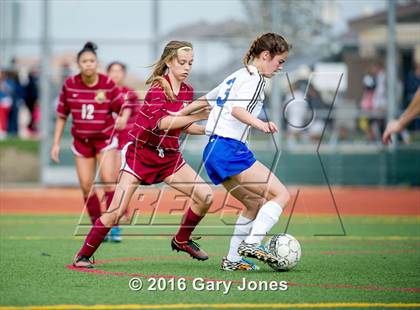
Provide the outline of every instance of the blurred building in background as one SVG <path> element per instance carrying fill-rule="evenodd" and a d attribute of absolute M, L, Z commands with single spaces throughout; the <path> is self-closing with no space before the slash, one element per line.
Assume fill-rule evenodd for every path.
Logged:
<path fill-rule="evenodd" d="M 376 13 L 366 17 L 355 18 L 349 22 L 350 29 L 346 36 L 354 39 L 350 42 L 344 42 L 344 59 L 349 69 L 349 81 L 351 81 L 346 97 L 356 100 L 362 96 L 360 83 L 367 67 L 377 61 L 384 62 L 386 53 L 387 31 L 387 10 Z M 420 61 L 420 2 L 414 2 L 406 5 L 397 6 L 396 13 L 397 22 L 396 29 L 397 53 L 398 75 L 404 85 L 408 82 L 406 80 L 408 72 L 412 70 Z"/>

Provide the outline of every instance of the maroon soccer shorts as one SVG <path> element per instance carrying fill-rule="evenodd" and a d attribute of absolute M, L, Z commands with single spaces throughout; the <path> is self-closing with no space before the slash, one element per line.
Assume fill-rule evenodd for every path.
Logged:
<path fill-rule="evenodd" d="M 117 148 L 118 144 L 118 139 L 114 137 L 115 138 L 109 139 L 86 139 L 74 138 L 72 147 L 71 148 L 75 156 L 83 157 L 88 158 L 96 157 L 97 154 L 113 149 Z"/>
<path fill-rule="evenodd" d="M 181 153 L 178 151 L 163 151 L 159 152 L 156 147 L 147 145 L 141 148 L 136 148 L 134 143 L 130 142 L 123 149 L 121 154 L 122 158 L 122 163 L 121 170 L 131 174 L 137 178 L 142 184 L 153 184 L 163 182 L 165 178 L 177 172 L 185 163 Z"/>

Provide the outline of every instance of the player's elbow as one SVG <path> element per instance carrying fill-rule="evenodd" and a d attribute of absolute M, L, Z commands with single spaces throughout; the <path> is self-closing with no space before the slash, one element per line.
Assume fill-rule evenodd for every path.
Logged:
<path fill-rule="evenodd" d="M 167 130 L 169 129 L 170 123 L 167 118 L 164 118 L 162 119 L 157 122 L 157 125 L 158 129 L 163 130 Z"/>
<path fill-rule="evenodd" d="M 242 115 L 244 111 L 247 111 L 244 108 L 240 107 L 233 107 L 232 110 L 231 115 L 237 118 L 238 118 Z"/>

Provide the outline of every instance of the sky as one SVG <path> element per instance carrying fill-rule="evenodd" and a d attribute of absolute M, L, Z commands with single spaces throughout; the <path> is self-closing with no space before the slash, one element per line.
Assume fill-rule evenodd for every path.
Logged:
<path fill-rule="evenodd" d="M 149 71 L 146 67 L 152 63 L 155 56 L 151 54 L 151 47 L 145 43 L 152 37 L 152 0 L 101 0 L 79 0 L 75 1 L 57 0 L 51 0 L 51 34 L 54 43 L 53 53 L 61 53 L 67 51 L 77 52 L 88 39 L 98 42 L 100 59 L 104 63 L 119 59 L 128 63 L 131 70 L 140 75 L 145 75 Z M 182 25 L 203 21 L 210 23 L 231 19 L 242 20 L 246 17 L 240 0 L 160 0 L 160 32 L 164 34 Z M 21 24 L 19 28 L 20 39 L 29 39 L 19 46 L 18 54 L 22 56 L 36 56 L 40 51 L 38 41 L 40 37 L 42 26 L 42 8 L 40 0 L 13 0 L 21 4 Z M 386 0 L 337 0 L 337 16 L 334 26 L 335 33 L 345 32 L 347 21 L 351 18 L 386 8 Z M 220 59 L 229 58 L 229 50 L 217 43 L 195 45 L 197 55 L 205 55 L 206 57 L 197 58 L 195 65 L 200 69 L 208 70 L 220 63 Z M 120 40 L 118 44 L 106 44 L 102 39 L 116 39 Z M 216 53 L 218 57 L 208 57 Z"/>

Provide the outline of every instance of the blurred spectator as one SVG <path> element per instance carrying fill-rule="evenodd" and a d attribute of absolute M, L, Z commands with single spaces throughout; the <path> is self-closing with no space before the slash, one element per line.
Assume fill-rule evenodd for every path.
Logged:
<path fill-rule="evenodd" d="M 382 140 L 382 135 L 385 130 L 385 122 L 386 114 L 388 109 L 387 86 L 386 75 L 384 67 L 381 62 L 376 62 L 373 67 L 373 72 L 375 76 L 375 87 L 373 91 L 372 102 L 372 111 L 370 125 L 371 123 L 370 129 L 368 135 L 369 140 L 378 142 Z M 395 82 L 395 95 L 396 103 L 402 102 L 402 85 L 401 80 L 397 78 Z M 405 144 L 410 143 L 410 135 L 406 129 L 401 132 L 401 137 Z"/>
<path fill-rule="evenodd" d="M 361 101 L 360 106 L 362 113 L 361 117 L 359 119 L 359 128 L 368 135 L 369 140 L 373 140 L 373 134 L 371 128 L 371 116 L 373 109 L 373 99 L 374 93 L 376 86 L 376 80 L 373 66 L 368 69 L 368 72 L 364 76 L 362 81 L 363 87 L 363 93 Z"/>
<path fill-rule="evenodd" d="M 386 112 L 387 108 L 387 104 L 386 83 L 386 73 L 383 64 L 380 62 L 376 62 L 373 67 L 373 71 L 375 76 L 375 85 L 373 93 L 373 110 L 377 112 L 382 112 L 382 113 Z"/>
<path fill-rule="evenodd" d="M 30 121 L 27 127 L 29 131 L 32 135 L 37 133 L 37 122 L 39 118 L 39 106 L 38 102 L 39 96 L 39 74 L 38 70 L 35 66 L 29 73 L 28 77 L 28 81 L 24 88 L 24 92 L 25 96 L 24 97 L 25 103 L 30 113 Z"/>
<path fill-rule="evenodd" d="M 371 132 L 370 140 L 380 141 L 383 132 L 385 128 L 385 120 L 387 109 L 387 104 L 386 75 L 383 64 L 380 62 L 376 62 L 373 67 L 373 71 L 375 76 L 375 87 L 373 93 L 372 101 L 373 105 L 372 109 L 373 115 L 371 126 L 372 131 Z"/>
<path fill-rule="evenodd" d="M 376 82 L 374 72 L 372 67 L 371 67 L 363 78 L 363 93 L 361 103 L 361 108 L 363 112 L 371 112 L 373 108 L 373 96 L 376 85 Z"/>
<path fill-rule="evenodd" d="M 7 135 L 8 121 L 8 117 L 12 103 L 12 87 L 6 77 L 6 72 L 0 68 L 0 140 L 6 139 Z"/>
<path fill-rule="evenodd" d="M 414 70 L 410 71 L 407 77 L 406 92 L 407 102 L 411 102 L 412 101 L 417 90 L 420 85 L 420 63 L 416 63 Z"/>
<path fill-rule="evenodd" d="M 8 135 L 13 136 L 18 136 L 18 117 L 19 109 L 23 95 L 23 89 L 20 83 L 18 73 L 15 69 L 11 69 L 13 70 L 6 71 L 6 81 L 10 88 L 10 94 L 12 101 L 8 117 Z"/>
<path fill-rule="evenodd" d="M 406 82 L 406 90 L 405 88 L 406 100 L 407 104 L 403 106 L 406 107 L 408 103 L 412 101 L 416 92 L 420 86 L 420 63 L 417 63 L 415 66 L 414 70 L 413 70 L 408 74 Z M 415 130 L 420 128 L 420 120 L 415 120 L 413 126 Z"/>

